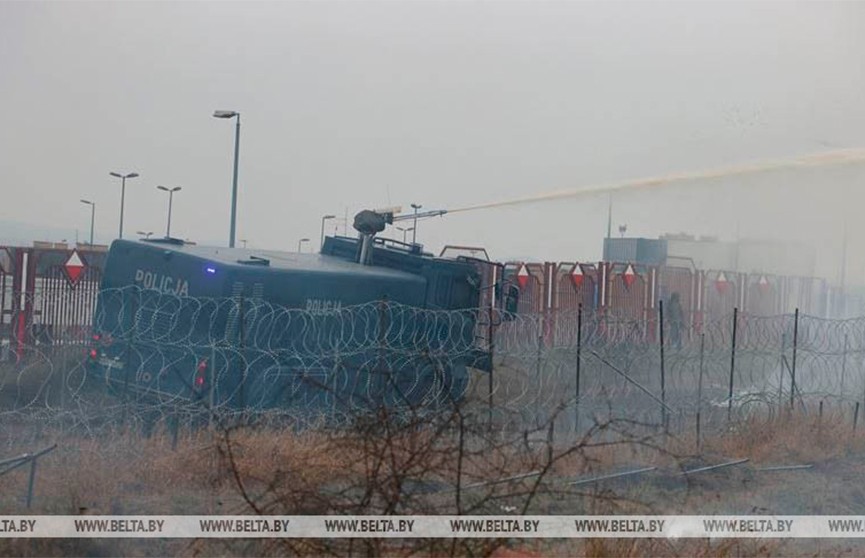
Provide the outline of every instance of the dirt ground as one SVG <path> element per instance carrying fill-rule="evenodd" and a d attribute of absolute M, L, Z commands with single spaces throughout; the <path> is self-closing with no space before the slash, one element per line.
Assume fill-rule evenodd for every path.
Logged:
<path fill-rule="evenodd" d="M 530 478 L 494 486 L 463 497 L 487 502 L 473 513 L 518 513 L 528 490 L 537 490 L 527 514 L 782 514 L 857 515 L 865 508 L 865 431 L 854 432 L 845 416 L 793 415 L 766 420 L 755 419 L 707 437 L 697 455 L 693 439 L 671 437 L 633 444 L 588 446 L 578 455 L 558 460 L 538 486 Z M 32 510 L 24 506 L 28 473 L 24 469 L 0 476 L 0 507 L 4 514 L 254 514 L 238 487 L 235 472 L 266 513 L 338 513 L 338 500 L 317 499 L 339 483 L 355 477 L 362 483 L 376 483 L 362 464 L 371 457 L 367 443 L 349 444 L 328 434 L 284 431 L 239 431 L 232 434 L 234 464 L 226 462 L 224 436 L 205 430 L 182 432 L 176 443 L 165 431 L 146 437 L 131 431 L 89 437 L 41 433 L 41 444 L 57 443 L 59 447 L 40 462 Z M 865 556 L 865 541 L 847 540 L 632 540 L 594 539 L 533 541 L 507 540 L 481 548 L 437 546 L 417 547 L 409 540 L 402 546 L 354 547 L 351 554 L 425 555 L 566 556 Z M 0 541 L 1 555 L 226 555 L 343 554 L 348 549 L 317 546 L 287 548 L 253 541 L 107 540 L 85 541 Z M 467 455 L 462 474 L 492 480 L 527 471 L 537 463 L 515 444 L 511 454 L 507 448 Z M 430 492 L 449 487 L 451 456 L 430 456 L 421 474 Z M 658 471 L 567 489 L 567 481 L 646 466 L 658 466 Z M 748 458 L 746 463 L 693 475 L 681 475 L 683 470 Z M 425 499 L 443 513 L 454 513 L 450 499 L 433 495 Z M 807 469 L 761 472 L 760 467 L 809 464 Z M 401 489 L 407 493 L 421 485 L 405 482 Z M 402 468 L 409 472 L 419 465 L 406 463 Z M 497 468 L 483 469 L 496 461 Z"/>

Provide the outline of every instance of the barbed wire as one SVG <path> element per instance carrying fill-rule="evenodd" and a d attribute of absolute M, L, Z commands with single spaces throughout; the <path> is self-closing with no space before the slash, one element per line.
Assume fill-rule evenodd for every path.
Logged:
<path fill-rule="evenodd" d="M 511 314 L 492 308 L 465 310 L 420 309 L 385 300 L 355 306 L 310 310 L 283 307 L 260 299 L 183 297 L 163 292 L 130 287 L 100 291 L 92 323 L 70 323 L 49 329 L 38 324 L 18 324 L 19 336 L 2 346 L 0 369 L 0 436 L 20 435 L 20 421 L 96 433 L 119 425 L 149 428 L 170 422 L 191 425 L 219 421 L 252 420 L 297 426 L 340 426 L 383 408 L 414 415 L 458 408 L 489 422 L 490 428 L 505 431 L 530 429 L 554 418 L 557 431 L 577 433 L 599 419 L 629 418 L 646 422 L 684 422 L 701 410 L 705 426 L 719 426 L 761 408 L 769 414 L 782 405 L 805 405 L 818 398 L 841 405 L 860 400 L 865 393 L 865 318 L 837 320 L 791 315 L 767 317 L 737 314 L 733 349 L 733 314 L 692 326 L 665 323 L 663 360 L 658 319 L 622 320 L 599 313 Z"/>

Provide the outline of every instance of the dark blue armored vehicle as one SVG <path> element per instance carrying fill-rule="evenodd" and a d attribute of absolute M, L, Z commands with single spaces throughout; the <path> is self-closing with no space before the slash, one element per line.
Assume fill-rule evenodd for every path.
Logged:
<path fill-rule="evenodd" d="M 90 370 L 116 392 L 145 401 L 164 403 L 196 401 L 215 409 L 284 409 L 331 413 L 387 407 L 436 407 L 462 397 L 468 382 L 467 367 L 486 369 L 490 358 L 477 348 L 477 321 L 482 277 L 472 262 L 435 258 L 415 246 L 373 237 L 390 221 L 386 215 L 363 211 L 355 220 L 360 238 L 328 237 L 319 255 L 192 245 L 176 239 L 113 242 L 108 255 L 94 321 L 94 344 L 89 354 Z"/>

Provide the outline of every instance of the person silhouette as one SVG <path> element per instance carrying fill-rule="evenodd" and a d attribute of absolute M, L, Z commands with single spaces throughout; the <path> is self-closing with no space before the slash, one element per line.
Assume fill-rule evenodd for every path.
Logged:
<path fill-rule="evenodd" d="M 682 329 L 684 325 L 684 318 L 682 306 L 680 300 L 680 296 L 678 292 L 673 292 L 670 297 L 668 304 L 667 318 L 670 325 L 670 344 L 677 349 L 682 349 Z"/>

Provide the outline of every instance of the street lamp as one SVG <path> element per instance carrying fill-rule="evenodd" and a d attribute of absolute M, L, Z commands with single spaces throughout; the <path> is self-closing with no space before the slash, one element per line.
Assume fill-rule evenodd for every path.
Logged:
<path fill-rule="evenodd" d="M 417 211 L 422 208 L 422 205 L 412 203 L 411 206 L 414 210 L 414 223 L 412 228 L 413 234 L 413 240 L 412 244 L 416 243 L 417 218 Z"/>
<path fill-rule="evenodd" d="M 230 119 L 236 117 L 235 143 L 234 158 L 232 196 L 229 247 L 235 247 L 236 216 L 238 177 L 239 149 L 240 125 L 240 113 L 235 111 L 217 110 L 213 114 L 214 118 Z"/>
<path fill-rule="evenodd" d="M 323 216 L 321 221 L 320 250 L 323 248 L 324 236 L 325 221 L 331 219 L 335 219 L 336 217 L 337 216 L 328 214 Z"/>
<path fill-rule="evenodd" d="M 167 225 L 166 238 L 170 238 L 170 230 L 172 209 L 173 195 L 176 192 L 181 190 L 181 187 L 167 188 L 163 186 L 157 186 L 157 189 L 164 191 L 169 193 L 168 219 Z"/>
<path fill-rule="evenodd" d="M 119 234 L 119 238 L 122 239 L 123 237 L 123 218 L 124 214 L 125 192 L 125 183 L 126 179 L 131 178 L 135 178 L 139 176 L 136 172 L 125 174 L 114 172 L 109 172 L 110 176 L 116 177 L 121 179 L 122 190 L 121 197 L 120 213 Z"/>
<path fill-rule="evenodd" d="M 146 238 L 148 240 L 153 233 L 154 232 L 137 231 L 136 230 L 136 234 L 140 235 Z"/>
<path fill-rule="evenodd" d="M 397 226 L 396 228 L 402 232 L 403 234 L 403 241 L 404 245 L 407 241 L 406 238 L 407 232 L 414 231 L 414 227 L 405 228 Z"/>
<path fill-rule="evenodd" d="M 298 241 L 298 245 L 297 252 L 300 253 L 301 253 L 301 251 L 302 243 L 307 242 L 311 241 L 310 240 L 309 238 L 302 238 Z"/>
<path fill-rule="evenodd" d="M 94 242 L 94 232 L 95 212 L 95 208 L 96 204 L 94 202 L 82 199 L 81 198 L 81 203 L 91 206 L 91 214 L 90 237 L 90 241 L 89 243 L 92 248 Z"/>

